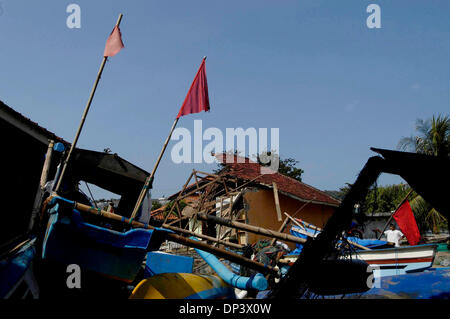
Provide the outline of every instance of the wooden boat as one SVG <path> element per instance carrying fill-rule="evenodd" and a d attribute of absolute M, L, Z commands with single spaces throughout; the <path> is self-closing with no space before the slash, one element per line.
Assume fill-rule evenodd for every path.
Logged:
<path fill-rule="evenodd" d="M 129 299 L 231 299 L 235 299 L 234 288 L 225 283 L 223 280 L 215 276 L 199 275 L 187 273 L 166 273 L 156 275 L 142 281 L 136 286 Z"/>
<path fill-rule="evenodd" d="M 390 276 L 422 271 L 431 267 L 434 261 L 437 245 L 419 245 L 417 246 L 408 246 L 384 249 L 380 249 L 357 251 L 352 257 L 366 261 L 370 265 L 379 267 L 380 271 L 380 276 Z"/>
<path fill-rule="evenodd" d="M 16 298 L 14 297 L 25 298 L 31 293 L 33 298 L 39 298 L 39 289 L 34 276 L 32 264 L 36 253 L 34 245 L 35 245 L 35 239 L 29 239 L 16 246 L 11 252 L 1 257 L 0 264 L 0 298 L 3 299 Z"/>
<path fill-rule="evenodd" d="M 60 197 L 54 197 L 48 206 L 49 219 L 43 243 L 42 259 L 65 265 L 76 264 L 82 269 L 113 279 L 129 283 L 135 279 L 145 258 L 154 230 L 134 229 L 123 233 L 85 222 L 79 211 L 72 208 L 71 202 Z M 158 249 L 163 236 L 153 236 L 152 247 Z"/>
<path fill-rule="evenodd" d="M 432 266 L 436 253 L 436 245 L 420 245 L 416 246 L 408 246 L 384 249 L 362 250 L 358 250 L 349 257 L 362 260 L 375 267 L 375 269 L 379 269 L 378 274 L 374 274 L 381 277 L 405 274 L 415 272 L 419 272 L 429 268 Z M 297 260 L 298 255 L 286 255 L 281 261 L 291 265 Z"/>

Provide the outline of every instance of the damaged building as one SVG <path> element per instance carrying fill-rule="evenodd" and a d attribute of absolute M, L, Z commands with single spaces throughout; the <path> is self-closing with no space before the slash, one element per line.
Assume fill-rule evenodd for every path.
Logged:
<path fill-rule="evenodd" d="M 168 199 L 172 201 L 170 209 L 158 209 L 158 218 L 161 219 L 161 214 L 165 210 L 165 223 L 184 228 L 196 233 L 205 235 L 229 242 L 233 242 L 243 245 L 255 243 L 259 240 L 269 238 L 262 235 L 221 226 L 209 221 L 197 220 L 195 213 L 200 212 L 266 229 L 277 230 L 284 230 L 282 226 L 288 215 L 293 216 L 315 225 L 323 227 L 328 219 L 339 205 L 339 201 L 322 191 L 309 185 L 279 173 L 262 169 L 261 165 L 248 159 L 235 157 L 233 161 L 223 161 L 223 169 L 216 174 L 193 171 L 185 185 L 180 192 L 171 195 Z M 291 249 L 295 244 L 290 244 Z"/>

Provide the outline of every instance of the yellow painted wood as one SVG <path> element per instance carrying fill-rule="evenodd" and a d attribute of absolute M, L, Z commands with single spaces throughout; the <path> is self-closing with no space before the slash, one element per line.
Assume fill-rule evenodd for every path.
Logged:
<path fill-rule="evenodd" d="M 215 276 L 198 275 L 187 273 L 166 273 L 153 276 L 142 281 L 136 286 L 129 299 L 183 299 L 206 290 L 217 288 L 225 288 L 229 286 L 221 279 Z"/>

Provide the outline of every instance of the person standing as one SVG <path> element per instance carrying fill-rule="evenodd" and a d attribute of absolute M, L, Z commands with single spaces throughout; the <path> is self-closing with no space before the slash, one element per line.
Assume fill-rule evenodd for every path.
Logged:
<path fill-rule="evenodd" d="M 386 230 L 384 233 L 385 237 L 386 235 L 386 240 L 390 243 L 394 244 L 395 247 L 400 247 L 400 239 L 405 238 L 404 234 L 399 230 L 396 229 L 394 224 L 392 222 L 390 225 L 390 229 Z M 381 230 L 377 229 L 375 229 L 379 232 L 381 232 Z"/>

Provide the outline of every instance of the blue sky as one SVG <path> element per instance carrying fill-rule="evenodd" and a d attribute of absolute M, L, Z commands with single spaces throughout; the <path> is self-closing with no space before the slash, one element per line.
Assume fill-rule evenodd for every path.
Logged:
<path fill-rule="evenodd" d="M 450 25 L 448 1 L 365 1 L 361 0 L 335 1 L 86 1 L 44 1 L 0 0 L 0 100 L 69 141 L 73 138 L 102 58 L 105 42 L 120 12 L 124 14 L 121 27 L 125 49 L 107 63 L 80 140 L 79 147 L 101 151 L 106 147 L 147 170 L 151 170 L 203 56 L 208 55 L 206 66 L 212 112 L 184 116 L 177 126 L 192 129 L 194 119 L 203 119 L 203 128 L 218 127 L 224 131 L 228 127 L 280 128 L 280 152 L 282 157 L 292 157 L 300 161 L 305 182 L 321 189 L 337 189 L 347 182 L 352 182 L 368 158 L 374 154 L 368 147 L 395 148 L 400 138 L 413 134 L 416 118 L 426 119 L 437 113 L 448 113 L 450 92 Z M 153 196 L 169 195 L 181 187 L 193 168 L 212 170 L 217 165 L 175 164 L 170 161 L 170 146 L 156 175 Z M 69 29 L 66 25 L 66 6 L 76 2 L 81 8 L 81 29 Z M 381 29 L 368 29 L 366 8 L 371 2 L 381 6 Z M 380 184 L 401 182 L 399 178 L 382 176 Z M 96 190 L 97 197 L 105 194 Z"/>

